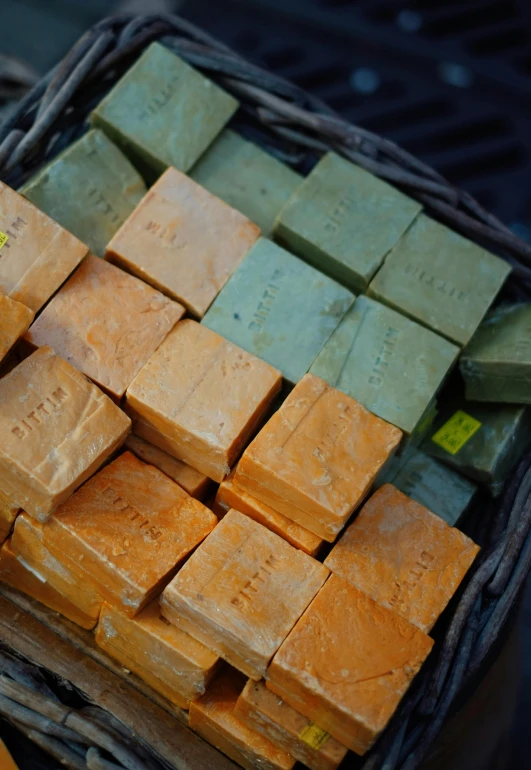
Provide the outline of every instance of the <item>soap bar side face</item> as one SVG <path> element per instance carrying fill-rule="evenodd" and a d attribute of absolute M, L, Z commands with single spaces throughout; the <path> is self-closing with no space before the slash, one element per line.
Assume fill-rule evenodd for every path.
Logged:
<path fill-rule="evenodd" d="M 14 523 L 20 511 L 18 505 L 14 504 L 10 498 L 0 490 L 0 545 L 9 537 Z"/>
<path fill-rule="evenodd" d="M 34 312 L 24 305 L 12 299 L 8 296 L 0 294 L 0 362 L 4 359 L 17 342 L 26 332 L 34 318 Z"/>

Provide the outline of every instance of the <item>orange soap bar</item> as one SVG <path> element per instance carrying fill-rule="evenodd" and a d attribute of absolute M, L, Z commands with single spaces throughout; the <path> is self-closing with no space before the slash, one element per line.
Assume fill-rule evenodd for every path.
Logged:
<path fill-rule="evenodd" d="M 44 543 L 56 557 L 109 602 L 132 617 L 150 601 L 173 576 L 180 563 L 206 536 L 217 523 L 216 517 L 202 504 L 193 498 L 155 467 L 145 464 L 129 452 L 125 452 L 93 477 L 56 511 L 44 527 Z"/>
<path fill-rule="evenodd" d="M 332 575 L 283 644 L 270 665 L 267 675 L 268 688 L 356 753 L 363 754 L 371 747 L 390 719 L 407 689 L 433 646 L 433 640 L 399 616 L 383 607 L 339 577 Z"/>
<path fill-rule="evenodd" d="M 231 510 L 202 545 L 196 551 L 165 590 L 161 598 L 161 607 L 164 617 L 199 640 L 241 671 L 255 680 L 262 677 L 270 660 L 299 617 L 321 587 L 329 574 L 328 569 L 308 555 L 296 549 L 277 535 L 238 511 Z"/>
<path fill-rule="evenodd" d="M 348 581 L 379 603 L 395 612 L 425 632 L 429 632 L 455 592 L 479 551 L 479 547 L 465 535 L 390 484 L 385 484 L 368 501 L 327 557 L 325 564 L 336 574 Z"/>
<path fill-rule="evenodd" d="M 78 265 L 87 253 L 88 247 L 22 196 L 0 181 L 0 230 L 7 239 L 0 248 L 0 292 L 24 304 L 37 313 Z"/>
<path fill-rule="evenodd" d="M 16 301 L 5 295 L 0 293 L 0 363 L 15 344 L 26 332 L 34 318 L 34 312 L 22 303 Z"/>
<path fill-rule="evenodd" d="M 210 193 L 183 173 L 169 167 L 154 185 L 112 239 L 107 247 L 106 258 L 145 280 L 171 297 L 183 303 L 192 315 L 200 319 L 260 235 L 260 228 L 238 211 Z"/>
<path fill-rule="evenodd" d="M 1 770 L 18 770 L 18 767 L 15 763 L 5 745 L 3 741 L 0 738 L 0 766 Z"/>
<path fill-rule="evenodd" d="M 184 314 L 184 308 L 142 282 L 93 255 L 89 255 L 33 324 L 25 338 L 33 346 L 49 345 L 59 354 L 117 399 L 121 398 L 128 386 L 171 329 Z"/>
<path fill-rule="evenodd" d="M 336 770 L 346 755 L 347 748 L 288 704 L 266 687 L 264 681 L 256 682 L 249 680 L 238 699 L 235 710 L 235 715 L 245 723 L 312 770 Z"/>
<path fill-rule="evenodd" d="M 32 354 L 0 381 L 0 489 L 11 498 L 12 502 L 42 522 L 120 446 L 130 429 L 130 420 L 114 403 L 72 366 L 58 356 L 49 347 L 43 347 Z"/>
<path fill-rule="evenodd" d="M 290 544 L 314 557 L 324 541 L 316 535 L 252 496 L 234 483 L 234 470 L 221 484 L 216 495 L 215 504 L 226 512 L 231 508 L 238 510 L 282 537 Z"/>
<path fill-rule="evenodd" d="M 127 410 L 134 420 L 134 432 L 219 482 L 227 475 L 275 396 L 280 390 L 282 379 L 280 372 L 264 362 L 229 342 L 214 332 L 192 320 L 184 320 L 175 327 L 134 380 L 127 392 Z M 153 429 L 144 436 L 143 423 Z"/>
<path fill-rule="evenodd" d="M 19 512 L 19 508 L 17 505 L 13 504 L 9 497 L 7 496 L 0 490 L 0 544 L 6 540 L 10 533 L 14 522 Z"/>
<path fill-rule="evenodd" d="M 245 724 L 235 715 L 235 705 L 245 684 L 245 678 L 234 670 L 226 669 L 217 676 L 206 694 L 200 700 L 190 704 L 189 725 L 193 730 L 239 765 L 247 770 L 291 770 L 295 763 L 295 759 L 258 732 Z"/>
<path fill-rule="evenodd" d="M 372 414 L 357 402 L 313 375 L 307 373 L 245 451 L 236 469 L 234 480 L 236 484 L 260 500 L 325 540 L 332 542 L 351 514 L 363 499 L 380 470 L 391 457 L 402 437 L 401 431 Z"/>

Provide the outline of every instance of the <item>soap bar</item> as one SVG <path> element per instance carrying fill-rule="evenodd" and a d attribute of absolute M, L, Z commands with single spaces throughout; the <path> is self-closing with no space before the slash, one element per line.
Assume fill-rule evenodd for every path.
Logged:
<path fill-rule="evenodd" d="M 298 712 L 267 688 L 263 681 L 257 682 L 249 680 L 239 697 L 234 712 L 237 718 L 284 750 L 311 770 L 336 770 L 347 754 L 347 748 L 336 740 L 327 732 Z"/>
<path fill-rule="evenodd" d="M 420 423 L 458 355 L 460 349 L 443 338 L 385 306 L 363 295 L 357 298 L 354 304 L 330 338 L 317 358 L 310 371 L 353 398 L 375 414 L 400 428 L 406 435 L 411 435 Z"/>
<path fill-rule="evenodd" d="M 219 658 L 200 643 L 170 623 L 160 614 L 159 604 L 156 599 L 133 620 L 108 604 L 104 604 L 96 634 L 96 643 L 111 655 L 143 679 L 149 671 L 151 686 L 171 702 L 182 708 L 188 708 L 189 701 L 198 699 L 204 694 L 219 664 Z"/>
<path fill-rule="evenodd" d="M 0 489 L 9 495 L 13 503 L 42 522 L 80 485 L 95 472 L 106 459 L 121 445 L 130 429 L 130 420 L 114 403 L 72 366 L 58 356 L 49 347 L 43 347 L 32 354 L 0 381 Z"/>
<path fill-rule="evenodd" d="M 297 383 L 309 369 L 318 354 L 353 302 L 354 296 L 334 281 L 266 239 L 260 239 L 217 297 L 203 320 L 205 325 L 281 370 L 285 378 L 292 383 Z"/>
<path fill-rule="evenodd" d="M 208 329 L 192 320 L 184 320 L 177 325 L 144 367 L 128 389 L 126 407 L 134 420 L 136 433 L 220 483 L 228 473 L 281 387 L 281 374 L 267 364 L 242 350 Z M 143 435 L 142 421 L 155 429 L 150 435 Z"/>
<path fill-rule="evenodd" d="M 21 192 L 26 198 L 85 243 L 97 256 L 103 256 L 107 244 L 145 194 L 146 188 L 141 177 L 123 154 L 101 131 L 91 130 L 48 164 L 23 186 Z"/>
<path fill-rule="evenodd" d="M 3 493 L 0 488 L 0 545 L 9 537 L 14 523 L 20 509 L 17 505 L 13 504 L 9 497 Z"/>
<path fill-rule="evenodd" d="M 313 375 L 306 375 L 245 451 L 237 467 L 234 478 L 235 483 L 252 495 L 320 537 L 332 542 L 373 484 L 375 477 L 392 455 L 402 436 L 401 431 L 372 414 L 357 402 Z"/>
<path fill-rule="evenodd" d="M 61 289 L 32 326 L 24 339 L 34 347 L 48 345 L 118 401 L 126 389 L 168 333 L 184 313 L 184 308 L 132 276 L 94 256 L 90 255 Z"/>
<path fill-rule="evenodd" d="M 161 605 L 163 615 L 181 629 L 192 635 L 248 676 L 258 680 L 264 675 L 267 665 L 297 620 L 330 574 L 327 568 L 248 517 L 232 509 L 221 521 L 213 532 L 189 559 L 162 594 Z"/>
<path fill-rule="evenodd" d="M 193 316 L 200 319 L 260 235 L 260 229 L 241 213 L 210 193 L 180 171 L 170 167 L 150 190 L 108 245 L 106 259 L 131 272 L 185 305 Z"/>
<path fill-rule="evenodd" d="M 269 668 L 266 681 L 267 687 L 346 746 L 361 755 L 366 752 L 386 726 L 419 669 L 433 646 L 433 641 L 421 631 L 337 576 L 332 575 L 284 642 Z"/>
<path fill-rule="evenodd" d="M 239 103 L 230 95 L 159 43 L 152 43 L 91 114 L 91 124 L 102 128 L 112 140 L 116 142 L 148 179 L 152 180 L 169 166 L 173 166 L 184 172 L 188 171 L 233 115 Z"/>
<path fill-rule="evenodd" d="M 245 683 L 244 677 L 236 671 L 227 669 L 216 678 L 206 695 L 198 701 L 190 704 L 190 727 L 210 743 L 228 756 L 239 765 L 247 770 L 292 770 L 296 760 L 268 739 L 241 721 L 234 713 L 236 703 Z"/>
<path fill-rule="evenodd" d="M 461 356 L 460 369 L 465 382 L 467 400 L 501 403 L 531 404 L 531 303 L 497 307 L 481 325 Z"/>
<path fill-rule="evenodd" d="M 331 277 L 356 292 L 364 291 L 386 256 L 418 215 L 422 206 L 385 182 L 356 165 L 333 153 L 327 153 L 317 164 L 280 213 L 275 228 L 275 236 L 282 244 Z"/>
<path fill-rule="evenodd" d="M 460 531 L 447 525 L 441 518 L 404 494 L 391 484 L 385 484 L 371 497 L 334 547 L 325 562 L 332 572 L 343 578 L 385 607 L 401 616 L 425 632 L 429 632 L 459 586 L 479 551 L 479 547 Z"/>
<path fill-rule="evenodd" d="M 0 181 L 0 229 L 8 238 L 0 249 L 0 292 L 8 295 L 13 299 L 24 304 L 36 313 L 40 310 L 86 255 L 88 247 L 22 196 Z"/>
<path fill-rule="evenodd" d="M 29 308 L 5 295 L 0 294 L 0 363 L 16 343 L 26 332 L 34 318 L 34 312 Z"/>
<path fill-rule="evenodd" d="M 277 216 L 294 191 L 298 188 L 302 180 L 300 175 L 252 142 L 248 141 L 232 130 L 225 129 L 203 155 L 190 172 L 192 178 L 212 193 L 242 213 L 259 226 L 264 235 L 270 235 Z"/>
<path fill-rule="evenodd" d="M 387 257 L 384 264 L 369 286 L 368 294 L 462 346 L 470 340 L 511 271 L 509 264 L 486 251 L 474 243 L 424 215 L 420 215 Z"/>

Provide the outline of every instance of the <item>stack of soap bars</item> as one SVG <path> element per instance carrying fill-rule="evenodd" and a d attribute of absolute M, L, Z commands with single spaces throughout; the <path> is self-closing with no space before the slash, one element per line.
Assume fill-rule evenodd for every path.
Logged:
<path fill-rule="evenodd" d="M 350 750 L 363 755 L 383 731 L 432 648 L 431 631 L 477 556 L 479 548 L 458 528 L 479 484 L 495 495 L 530 435 L 529 397 L 531 312 L 528 307 L 496 308 L 482 324 L 511 269 L 504 262 L 428 217 L 417 202 L 336 154 L 325 154 L 306 179 L 226 125 L 239 106 L 235 99 L 159 44 L 152 44 L 95 109 L 86 133 L 17 191 L 0 187 L 0 579 L 88 630 L 107 654 L 149 685 L 170 711 L 186 710 L 191 728 L 246 769 L 289 770 L 298 760 L 313 770 L 334 770 Z M 467 388 L 458 404 L 444 396 L 445 384 L 458 358 Z"/>

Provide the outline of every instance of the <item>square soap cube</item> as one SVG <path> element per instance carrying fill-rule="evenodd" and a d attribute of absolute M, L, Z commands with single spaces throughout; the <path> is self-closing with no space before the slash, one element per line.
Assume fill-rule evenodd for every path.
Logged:
<path fill-rule="evenodd" d="M 195 321 L 187 319 L 177 325 L 144 367 L 128 389 L 126 409 L 133 418 L 137 434 L 219 482 L 227 475 L 281 387 L 281 374 L 259 359 L 247 353 Z M 146 436 L 142 425 L 147 425 L 152 429 Z"/>
<path fill-rule="evenodd" d="M 327 153 L 317 164 L 280 213 L 275 228 L 275 236 L 282 244 L 320 270 L 355 292 L 363 292 L 389 252 L 422 210 L 421 204 L 409 198 L 399 191 L 358 166 L 333 153 Z"/>
<path fill-rule="evenodd" d="M 152 43 L 91 114 L 92 124 L 103 129 L 106 133 L 131 159 L 150 181 L 162 173 L 170 165 L 187 172 L 238 109 L 238 102 L 230 95 L 159 43 Z"/>
<path fill-rule="evenodd" d="M 387 257 L 384 264 L 369 286 L 368 294 L 430 328 L 459 345 L 467 345 L 501 288 L 511 269 L 509 264 L 453 231 L 422 214 L 400 240 Z"/>
<path fill-rule="evenodd" d="M 85 243 L 98 256 L 103 257 L 107 244 L 145 194 L 146 188 L 142 178 L 122 153 L 101 131 L 91 130 L 49 163 L 22 187 L 20 191 L 26 198 Z"/>
<path fill-rule="evenodd" d="M 36 347 L 48 345 L 118 401 L 136 375 L 184 313 L 184 308 L 132 276 L 91 254 L 70 278 L 44 310 L 26 335 L 26 341 Z"/>
<path fill-rule="evenodd" d="M 402 437 L 401 431 L 372 414 L 357 402 L 313 375 L 306 375 L 245 451 L 237 467 L 234 479 L 236 484 L 279 512 L 331 543 L 373 484 L 376 476 L 392 456 Z"/>
<path fill-rule="evenodd" d="M 321 273 L 266 239 L 260 239 L 250 252 L 216 299 L 202 321 L 205 325 L 281 370 L 285 378 L 292 383 L 298 382 L 309 369 L 320 351 L 354 300 L 354 295 Z"/>
<path fill-rule="evenodd" d="M 35 314 L 32 310 L 23 304 L 12 299 L 8 296 L 0 294 L 0 362 L 4 359 L 17 342 L 25 333 L 33 320 Z"/>
<path fill-rule="evenodd" d="M 130 429 L 130 420 L 114 403 L 72 366 L 58 356 L 49 347 L 42 347 L 26 359 L 0 381 L 0 488 L 11 497 L 12 502 L 42 522 L 80 485 L 91 476 L 122 443 Z"/>
<path fill-rule="evenodd" d="M 162 614 L 180 628 L 196 638 L 246 675 L 257 680 L 264 675 L 269 662 L 295 623 L 328 577 L 329 570 L 306 554 L 294 548 L 280 537 L 238 511 L 231 510 L 221 521 L 214 531 L 194 553 L 161 595 Z"/>
<path fill-rule="evenodd" d="M 155 184 L 108 245 L 106 258 L 131 272 L 185 305 L 192 315 L 200 319 L 259 236 L 260 229 L 242 214 L 211 194 L 184 174 L 170 167 Z"/>
<path fill-rule="evenodd" d="M 107 602 L 133 617 L 152 599 L 173 576 L 183 559 L 201 542 L 217 523 L 217 519 L 210 511 L 157 469 L 144 463 L 129 452 L 125 452 L 91 479 L 60 507 L 44 527 L 44 545 L 82 580 L 100 594 Z"/>

